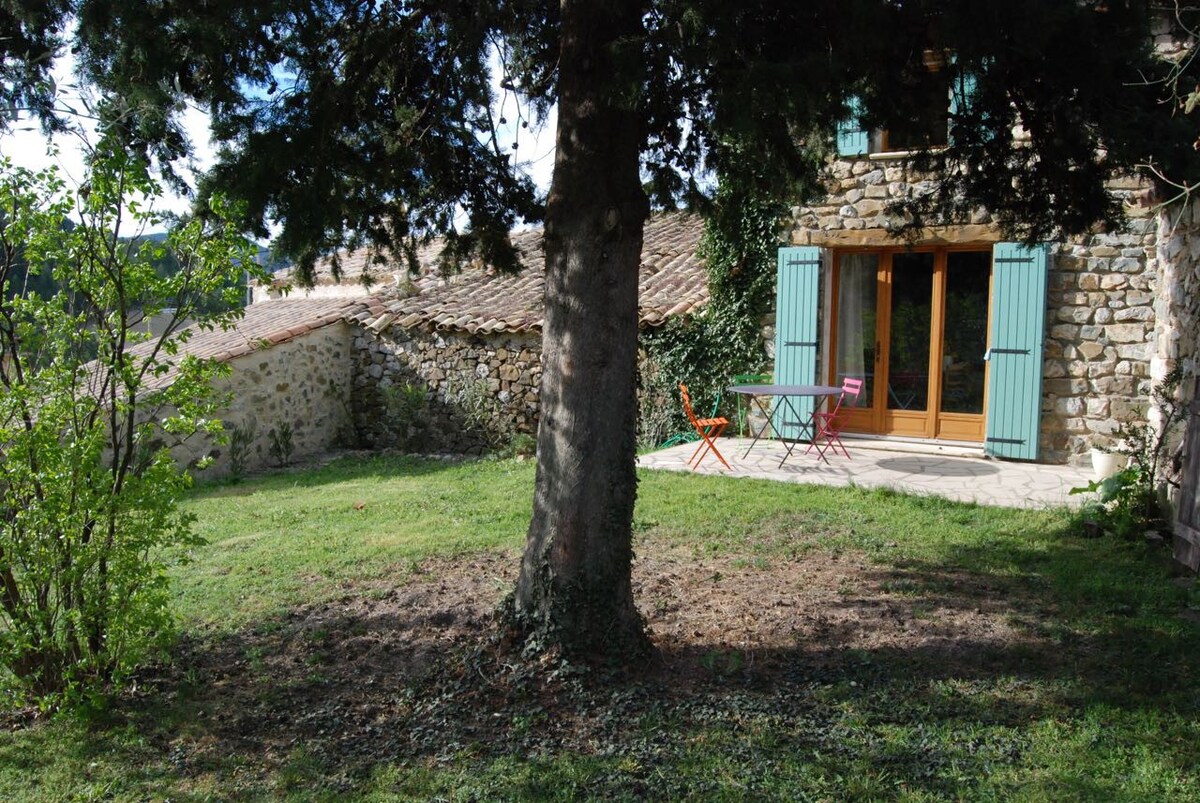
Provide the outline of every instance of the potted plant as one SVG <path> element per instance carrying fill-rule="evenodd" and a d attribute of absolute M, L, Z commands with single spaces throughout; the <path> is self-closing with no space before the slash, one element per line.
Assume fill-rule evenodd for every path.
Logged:
<path fill-rule="evenodd" d="M 1127 456 L 1103 447 L 1093 447 L 1090 452 L 1094 479 L 1098 482 L 1112 476 L 1125 467 L 1128 461 Z"/>

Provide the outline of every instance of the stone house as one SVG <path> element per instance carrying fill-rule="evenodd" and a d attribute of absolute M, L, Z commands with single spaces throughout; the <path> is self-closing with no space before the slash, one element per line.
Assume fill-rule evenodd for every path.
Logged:
<path fill-rule="evenodd" d="M 1143 188 L 1132 182 L 1112 189 L 1130 200 L 1125 228 L 1029 249 L 1004 241 L 982 211 L 970 225 L 930 228 L 914 244 L 892 237 L 887 202 L 923 190 L 901 151 L 870 151 L 871 135 L 862 136 L 869 151 L 854 154 L 849 143 L 828 168 L 829 196 L 816 205 L 795 208 L 778 261 L 777 312 L 765 330 L 778 382 L 840 382 L 845 375 L 868 380 L 861 405 L 851 412 L 850 429 L 861 436 L 969 447 L 1004 458 L 1083 463 L 1090 448 L 1112 446 L 1121 424 L 1145 419 L 1150 385 L 1178 363 L 1195 375 L 1200 321 L 1200 204 L 1161 213 L 1145 205 Z M 537 428 L 544 259 L 538 230 L 514 233 L 524 270 L 509 276 L 477 264 L 452 277 L 438 272 L 436 242 L 419 252 L 419 273 L 361 252 L 340 255 L 344 280 L 335 282 L 330 260 L 317 264 L 315 287 L 284 292 L 288 275 L 257 291 L 243 321 L 231 332 L 197 333 L 187 350 L 227 361 L 232 365 L 230 423 L 256 429 L 251 450 L 258 465 L 270 464 L 270 430 L 289 424 L 297 458 L 339 444 L 402 447 L 429 451 L 478 451 Z M 642 327 L 655 327 L 706 303 L 705 271 L 696 253 L 703 225 L 695 215 L 658 214 L 646 224 L 639 299 Z M 227 447 L 218 447 L 218 471 L 227 468 Z"/>
<path fill-rule="evenodd" d="M 341 445 L 406 448 L 423 451 L 477 452 L 504 443 L 516 433 L 535 433 L 538 418 L 544 262 L 540 229 L 513 233 L 523 268 L 515 274 L 501 274 L 485 265 L 473 265 L 450 277 L 439 272 L 436 241 L 418 252 L 419 270 L 414 276 L 393 261 L 379 261 L 366 251 L 338 255 L 344 279 L 335 281 L 331 259 L 317 263 L 313 288 L 289 288 L 290 275 L 278 274 L 270 286 L 257 288 L 243 319 L 230 331 L 196 331 L 187 345 L 187 352 L 228 363 L 232 370 L 221 388 L 232 395 L 226 424 L 253 433 L 248 445 L 249 469 L 272 464 L 271 432 L 289 431 L 294 460 Z M 654 214 L 646 225 L 639 285 L 639 315 L 642 328 L 659 327 L 673 316 L 689 314 L 707 301 L 706 273 L 697 253 L 703 223 L 697 216 L 678 213 Z M 195 443 L 177 453 L 186 462 L 210 453 L 216 458 L 212 474 L 229 472 L 229 445 Z"/>
<path fill-rule="evenodd" d="M 864 377 L 867 386 L 848 420 L 848 430 L 864 437 L 967 446 L 997 457 L 1082 464 L 1091 449 L 1113 447 L 1121 424 L 1153 418 L 1148 391 L 1176 365 L 1195 376 L 1200 328 L 1200 203 L 1160 210 L 1153 207 L 1146 187 L 1131 178 L 1109 189 L 1125 201 L 1126 220 L 1122 229 L 1031 247 L 1005 242 L 984 209 L 968 225 L 926 227 L 915 239 L 894 237 L 891 203 L 930 191 L 930 178 L 913 172 L 905 138 L 856 128 L 852 121 L 838 136 L 837 153 L 825 172 L 828 195 L 816 204 L 795 207 L 778 260 L 777 313 L 770 334 L 777 382 L 839 384 L 845 376 Z"/>

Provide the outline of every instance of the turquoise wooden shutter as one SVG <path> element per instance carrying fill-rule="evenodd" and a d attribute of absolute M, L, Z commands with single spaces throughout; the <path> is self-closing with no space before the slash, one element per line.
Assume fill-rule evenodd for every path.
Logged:
<path fill-rule="evenodd" d="M 821 267 L 821 250 L 816 247 L 783 247 L 778 251 L 774 382 L 778 385 L 814 384 L 816 379 L 816 362 L 818 350 L 817 325 L 819 275 Z M 809 421 L 815 400 L 811 397 L 791 398 L 792 406 L 799 411 L 801 421 L 793 421 L 785 414 L 786 406 L 777 401 L 774 420 L 775 429 L 785 438 L 794 439 L 804 434 L 799 423 Z"/>
<path fill-rule="evenodd" d="M 975 92 L 976 76 L 970 73 L 959 73 L 951 83 L 949 106 L 951 116 L 955 116 L 966 111 Z"/>
<path fill-rule="evenodd" d="M 988 355 L 989 370 L 985 449 L 988 453 L 998 457 L 1031 460 L 1037 459 L 1040 424 L 1044 331 L 1048 280 L 1049 246 L 1044 244 L 1030 248 L 1017 243 L 997 243 L 993 251 L 992 305 Z"/>
<path fill-rule="evenodd" d="M 951 82 L 949 105 L 949 115 L 948 124 L 950 128 L 948 135 L 948 143 L 954 145 L 953 128 L 961 114 L 965 114 L 968 110 L 975 92 L 976 82 L 975 75 L 970 73 L 960 73 Z"/>
<path fill-rule="evenodd" d="M 842 156 L 852 156 L 866 154 L 869 150 L 869 132 L 860 127 L 861 105 L 857 98 L 852 98 L 850 103 L 851 113 L 850 119 L 839 125 L 837 133 L 837 153 Z"/>

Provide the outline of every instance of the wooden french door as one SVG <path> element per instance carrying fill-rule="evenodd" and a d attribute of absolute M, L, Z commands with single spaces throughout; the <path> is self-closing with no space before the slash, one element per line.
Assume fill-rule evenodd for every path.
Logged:
<path fill-rule="evenodd" d="M 833 290 L 831 384 L 839 384 L 845 376 L 861 377 L 867 381 L 858 406 L 849 412 L 848 429 L 859 432 L 983 442 L 985 426 L 988 320 L 991 267 L 991 249 L 969 248 L 844 250 L 835 253 Z"/>

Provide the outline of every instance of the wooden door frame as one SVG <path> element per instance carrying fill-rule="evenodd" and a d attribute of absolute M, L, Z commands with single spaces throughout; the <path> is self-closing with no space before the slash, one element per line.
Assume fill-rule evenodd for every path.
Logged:
<path fill-rule="evenodd" d="M 847 429 L 852 431 L 932 439 L 940 437 L 956 440 L 984 441 L 987 407 L 987 376 L 990 366 L 985 365 L 983 411 L 979 414 L 941 412 L 941 368 L 944 351 L 945 308 L 948 273 L 948 254 L 956 252 L 992 252 L 993 243 L 969 243 L 951 245 L 850 247 L 833 249 L 829 319 L 830 346 L 827 373 L 829 384 L 837 384 L 837 334 L 838 330 L 841 258 L 845 254 L 865 253 L 879 255 L 876 270 L 876 344 L 870 409 L 856 408 L 850 411 L 847 420 Z M 934 257 L 931 296 L 930 342 L 928 372 L 928 408 L 920 412 L 888 409 L 887 393 L 890 358 L 892 259 L 896 253 L 930 253 Z M 994 278 L 989 263 L 989 280 L 987 312 L 990 318 Z"/>
<path fill-rule="evenodd" d="M 983 378 L 984 388 L 982 408 L 979 414 L 943 412 L 940 408 L 941 400 L 939 393 L 937 414 L 934 418 L 934 434 L 930 437 L 961 441 L 984 442 L 986 433 L 986 420 L 989 401 L 988 397 L 990 362 L 985 361 Z M 940 378 L 941 359 L 944 355 L 945 338 L 944 327 L 946 288 L 949 276 L 948 263 L 949 253 L 988 253 L 988 287 L 985 313 L 989 317 L 985 323 L 986 330 L 985 349 L 990 346 L 990 318 L 993 307 L 994 277 L 992 257 L 994 243 L 946 246 L 945 251 L 946 267 L 943 273 L 942 302 L 940 306 L 940 313 L 943 319 L 942 335 L 936 345 L 939 356 L 938 369 Z"/>

